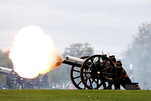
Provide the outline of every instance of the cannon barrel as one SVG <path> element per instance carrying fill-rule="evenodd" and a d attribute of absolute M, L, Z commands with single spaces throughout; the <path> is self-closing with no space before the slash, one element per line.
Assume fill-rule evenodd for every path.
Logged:
<path fill-rule="evenodd" d="M 75 61 L 73 62 L 83 63 L 84 61 L 84 60 L 79 58 L 67 55 L 65 58 L 67 59 L 65 60 Z"/>
<path fill-rule="evenodd" d="M 6 75 L 10 73 L 13 69 L 8 68 L 4 67 L 0 67 L 0 73 L 5 74 L 6 74 Z"/>
<path fill-rule="evenodd" d="M 79 58 L 67 55 L 65 58 L 66 59 L 62 62 L 69 65 L 73 65 L 78 67 L 82 67 L 81 66 L 84 61 L 84 60 Z"/>

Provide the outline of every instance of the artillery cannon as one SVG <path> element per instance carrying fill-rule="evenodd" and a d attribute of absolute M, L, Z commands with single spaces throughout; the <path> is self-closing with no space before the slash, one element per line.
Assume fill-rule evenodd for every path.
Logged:
<path fill-rule="evenodd" d="M 4 67 L 0 67 L 0 73 L 7 75 L 6 80 L 7 85 L 9 89 L 21 89 L 28 88 L 32 88 L 34 84 L 34 79 L 29 79 L 20 77 L 13 69 L 8 68 Z"/>
<path fill-rule="evenodd" d="M 64 61 L 62 62 L 69 65 L 72 65 L 70 72 L 70 77 L 72 82 L 77 89 L 100 89 L 98 88 L 106 89 L 110 89 L 113 83 L 115 82 L 117 73 L 115 66 L 111 60 L 107 57 L 103 55 L 95 55 L 91 56 L 87 56 L 79 58 L 74 57 L 70 56 L 66 56 Z"/>

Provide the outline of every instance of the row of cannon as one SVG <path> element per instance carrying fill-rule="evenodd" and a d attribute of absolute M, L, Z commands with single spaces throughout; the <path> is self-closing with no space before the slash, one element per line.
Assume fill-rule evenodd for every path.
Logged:
<path fill-rule="evenodd" d="M 64 60 L 63 63 L 69 65 L 71 65 L 70 76 L 72 82 L 74 86 L 78 89 L 106 89 L 111 88 L 112 84 L 114 83 L 116 79 L 117 73 L 115 66 L 111 60 L 107 57 L 103 55 L 99 55 L 85 56 L 79 58 L 70 56 L 67 55 Z M 0 67 L 0 73 L 7 75 L 6 80 L 7 86 L 11 89 L 18 89 L 20 86 L 21 88 L 26 87 L 28 90 L 28 88 L 32 88 L 35 84 L 35 79 L 29 79 L 20 77 L 13 69 L 6 68 L 4 67 Z"/>

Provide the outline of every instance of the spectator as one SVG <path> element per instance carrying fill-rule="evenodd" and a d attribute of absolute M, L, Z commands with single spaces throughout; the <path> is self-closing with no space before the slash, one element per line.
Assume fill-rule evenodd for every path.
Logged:
<path fill-rule="evenodd" d="M 69 89 L 73 89 L 75 87 L 71 84 L 70 83 Z"/>

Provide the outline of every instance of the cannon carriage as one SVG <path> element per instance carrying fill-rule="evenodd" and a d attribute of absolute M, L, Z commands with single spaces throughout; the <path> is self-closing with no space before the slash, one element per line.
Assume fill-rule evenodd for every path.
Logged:
<path fill-rule="evenodd" d="M 62 62 L 69 65 L 72 65 L 70 72 L 70 77 L 72 82 L 77 89 L 110 89 L 113 83 L 115 82 L 117 74 L 117 71 L 113 62 L 107 57 L 103 55 L 95 55 L 91 56 L 86 56 L 79 58 L 74 57 L 70 56 L 66 56 L 66 59 Z"/>
<path fill-rule="evenodd" d="M 0 73 L 6 75 L 6 83 L 9 89 L 30 89 L 34 87 L 35 83 L 34 80 L 35 82 L 35 77 L 34 79 L 30 79 L 21 77 L 12 69 L 4 67 L 0 67 Z"/>

